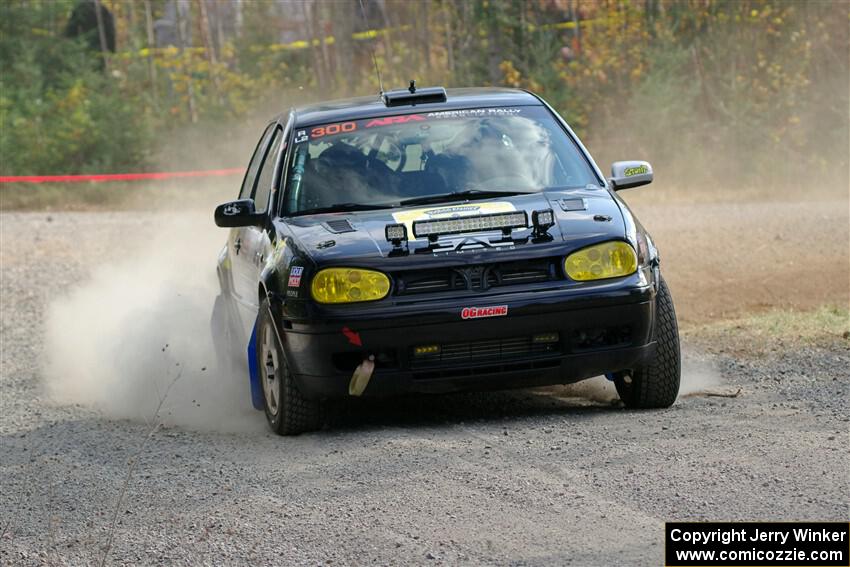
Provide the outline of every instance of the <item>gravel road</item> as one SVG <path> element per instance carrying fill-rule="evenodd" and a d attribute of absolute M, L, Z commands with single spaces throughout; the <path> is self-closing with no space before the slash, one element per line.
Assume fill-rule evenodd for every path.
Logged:
<path fill-rule="evenodd" d="M 0 565 L 98 565 L 112 533 L 108 564 L 216 565 L 349 564 L 662 565 L 665 520 L 847 520 L 850 515 L 848 408 L 850 352 L 845 344 L 771 353 L 759 359 L 702 354 L 691 344 L 685 379 L 694 385 L 707 374 L 720 380 L 717 390 L 742 392 L 736 399 L 689 394 L 668 411 L 632 412 L 605 402 L 599 387 L 587 398 L 568 388 L 361 402 L 340 411 L 330 429 L 294 438 L 281 438 L 268 433 L 258 412 L 239 433 L 168 426 L 153 430 L 144 422 L 109 418 L 88 406 L 50 403 L 43 387 L 45 307 L 89 277 L 92 266 L 122 259 L 131 241 L 144 247 L 147 231 L 163 219 L 150 213 L 122 213 L 0 213 L 0 338 Z M 682 227 L 663 225 L 664 209 L 641 217 L 660 242 L 673 292 L 688 320 L 709 320 L 713 311 L 697 303 L 703 281 L 693 283 L 675 262 L 688 254 L 675 243 Z M 813 204 L 827 248 L 837 232 L 847 232 L 847 204 Z M 811 287 L 826 300 L 839 300 L 846 292 L 846 259 Z M 801 209 L 798 205 L 775 205 L 776 231 L 793 249 L 795 234 L 786 221 Z M 719 234 L 734 229 L 720 209 L 708 207 L 708 217 L 689 221 Z M 737 209 L 730 223 L 749 222 L 764 214 L 764 205 L 748 212 Z M 746 310 L 755 291 L 742 287 L 734 310 Z M 783 276 L 777 266 L 759 266 L 766 278 Z M 698 240 L 704 258 L 710 249 L 711 233 Z M 681 216 L 675 207 L 665 212 L 672 219 Z"/>

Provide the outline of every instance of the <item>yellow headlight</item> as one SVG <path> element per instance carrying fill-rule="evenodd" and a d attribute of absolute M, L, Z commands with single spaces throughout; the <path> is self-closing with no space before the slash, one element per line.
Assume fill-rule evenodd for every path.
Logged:
<path fill-rule="evenodd" d="M 312 280 L 311 289 L 313 298 L 319 303 L 344 303 L 370 301 L 382 299 L 388 294 L 390 287 L 390 282 L 388 277 L 382 273 L 370 270 L 351 268 L 327 268 L 318 272 Z"/>
<path fill-rule="evenodd" d="M 628 243 L 620 241 L 612 241 L 584 248 L 568 256 L 565 261 L 565 271 L 571 279 L 581 281 L 595 280 L 626 276 L 635 272 L 637 267 L 637 258 L 634 250 Z"/>

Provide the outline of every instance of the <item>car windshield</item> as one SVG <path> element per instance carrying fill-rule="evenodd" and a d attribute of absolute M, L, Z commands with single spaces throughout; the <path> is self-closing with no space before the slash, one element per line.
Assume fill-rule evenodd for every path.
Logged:
<path fill-rule="evenodd" d="M 551 188 L 579 187 L 598 182 L 585 158 L 547 109 L 541 106 L 520 106 L 417 113 L 342 122 L 296 129 L 293 136 L 294 151 L 289 163 L 284 214 L 291 215 L 397 206 L 421 200 L 436 202 L 464 198 L 485 198 L 497 193 L 536 192 Z"/>

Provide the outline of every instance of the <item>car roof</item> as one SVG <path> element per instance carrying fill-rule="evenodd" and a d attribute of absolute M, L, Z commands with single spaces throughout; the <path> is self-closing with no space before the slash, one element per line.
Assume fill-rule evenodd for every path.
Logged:
<path fill-rule="evenodd" d="M 305 105 L 294 108 L 295 127 L 302 127 L 348 120 L 356 120 L 365 118 L 404 114 L 412 111 L 433 112 L 471 108 L 479 108 L 503 106 L 519 106 L 542 105 L 542 101 L 534 95 L 524 90 L 501 88 L 460 88 L 458 89 L 447 89 L 447 100 L 443 102 L 388 107 L 378 95 L 321 102 L 313 105 Z"/>

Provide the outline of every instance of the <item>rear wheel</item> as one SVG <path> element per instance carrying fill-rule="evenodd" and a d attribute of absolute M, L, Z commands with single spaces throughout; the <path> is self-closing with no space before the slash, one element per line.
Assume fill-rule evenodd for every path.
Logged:
<path fill-rule="evenodd" d="M 660 277 L 658 292 L 656 296 L 656 312 L 655 329 L 656 349 L 654 355 L 645 365 L 630 372 L 622 372 L 615 374 L 615 386 L 620 397 L 626 406 L 632 408 L 666 408 L 674 403 L 678 395 L 681 374 L 679 337 L 675 311 L 671 295 L 664 279 Z"/>
<path fill-rule="evenodd" d="M 265 414 L 272 430 L 281 435 L 293 435 L 318 429 L 322 426 L 320 402 L 308 399 L 303 396 L 289 370 L 269 309 L 268 301 L 264 300 L 260 307 L 257 332 L 257 347 L 258 367 L 263 393 Z"/>

